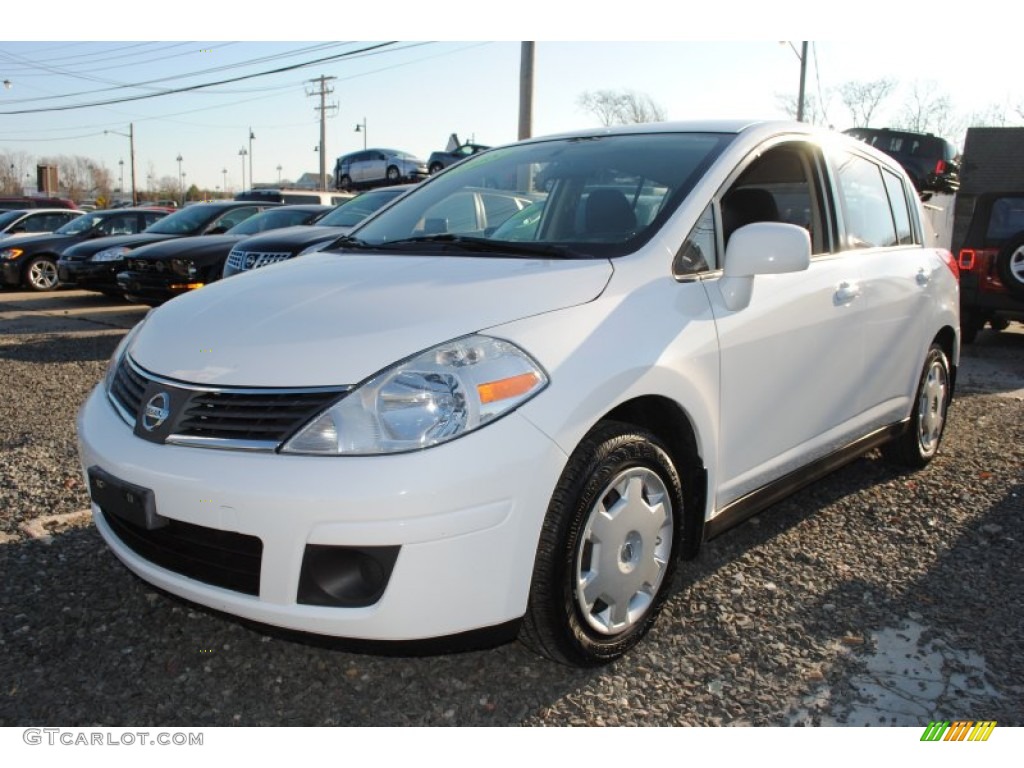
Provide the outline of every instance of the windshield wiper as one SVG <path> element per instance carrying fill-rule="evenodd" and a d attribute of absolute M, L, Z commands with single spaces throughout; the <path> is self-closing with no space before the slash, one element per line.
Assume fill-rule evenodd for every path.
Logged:
<path fill-rule="evenodd" d="M 381 242 L 377 247 L 381 249 L 403 249 L 407 246 L 435 243 L 470 252 L 496 253 L 511 256 L 528 257 L 542 256 L 554 258 L 587 258 L 565 245 L 543 244 L 515 241 L 492 240 L 487 238 L 466 236 L 451 234 L 433 234 Z"/>

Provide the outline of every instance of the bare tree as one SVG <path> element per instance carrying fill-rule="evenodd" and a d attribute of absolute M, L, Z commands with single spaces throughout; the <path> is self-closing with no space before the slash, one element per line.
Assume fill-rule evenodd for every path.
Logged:
<path fill-rule="evenodd" d="M 4 195 L 22 195 L 24 184 L 27 179 L 35 179 L 30 173 L 34 170 L 32 159 L 28 154 L 23 151 L 13 152 L 5 151 L 0 153 L 0 189 Z"/>
<path fill-rule="evenodd" d="M 647 95 L 630 90 L 600 90 L 583 92 L 576 101 L 579 108 L 594 115 L 602 125 L 631 124 L 662 121 L 666 119 L 664 109 Z"/>
<path fill-rule="evenodd" d="M 810 93 L 805 93 L 803 122 L 812 125 L 824 126 L 828 124 L 827 115 L 816 97 Z M 775 94 L 779 106 L 790 119 L 796 120 L 798 113 L 798 96 L 790 94 Z"/>
<path fill-rule="evenodd" d="M 942 136 L 955 136 L 963 132 L 963 118 L 956 115 L 950 97 L 939 89 L 934 81 L 915 81 L 910 88 L 910 92 L 904 104 L 903 111 L 895 122 L 895 127 L 921 133 L 932 133 Z"/>
<path fill-rule="evenodd" d="M 838 93 L 841 100 L 850 113 L 855 127 L 868 127 L 875 112 L 884 100 L 891 95 L 897 84 L 896 80 L 888 78 L 883 78 L 869 82 L 849 81 L 839 86 Z"/>

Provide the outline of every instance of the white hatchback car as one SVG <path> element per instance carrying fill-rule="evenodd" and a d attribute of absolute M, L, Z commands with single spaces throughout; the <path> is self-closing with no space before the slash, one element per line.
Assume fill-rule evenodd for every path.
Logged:
<path fill-rule="evenodd" d="M 960 356 L 957 267 L 949 252 L 927 246 L 918 197 L 898 164 L 857 141 L 795 123 L 708 123 L 631 126 L 534 139 L 480 154 L 429 180 L 324 252 L 262 269 L 181 297 L 154 311 L 125 338 L 79 417 L 80 451 L 97 527 L 118 557 L 138 576 L 180 596 L 249 619 L 303 631 L 374 641 L 494 639 L 516 635 L 555 660 L 587 666 L 623 655 L 649 629 L 671 585 L 676 561 L 696 554 L 700 543 L 872 447 L 905 464 L 924 466 L 937 452 Z M 481 217 L 451 216 L 448 201 L 476 189 L 505 189 L 535 203 Z"/>

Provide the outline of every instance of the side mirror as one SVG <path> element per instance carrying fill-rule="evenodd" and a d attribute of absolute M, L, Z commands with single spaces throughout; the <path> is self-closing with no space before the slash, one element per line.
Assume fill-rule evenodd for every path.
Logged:
<path fill-rule="evenodd" d="M 758 222 L 741 227 L 732 234 L 726 249 L 724 269 L 719 285 L 726 307 L 735 312 L 749 305 L 752 296 L 754 277 L 758 275 L 791 273 L 805 270 L 809 267 L 811 251 L 810 235 L 806 229 L 792 224 L 769 222 Z"/>

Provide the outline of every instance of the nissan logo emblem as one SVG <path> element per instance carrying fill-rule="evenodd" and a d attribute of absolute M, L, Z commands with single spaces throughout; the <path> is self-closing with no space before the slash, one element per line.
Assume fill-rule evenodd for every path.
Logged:
<path fill-rule="evenodd" d="M 152 397 L 145 405 L 143 410 L 141 422 L 144 429 L 150 432 L 159 427 L 164 423 L 170 414 L 170 398 L 168 394 L 164 392 L 160 392 Z"/>

